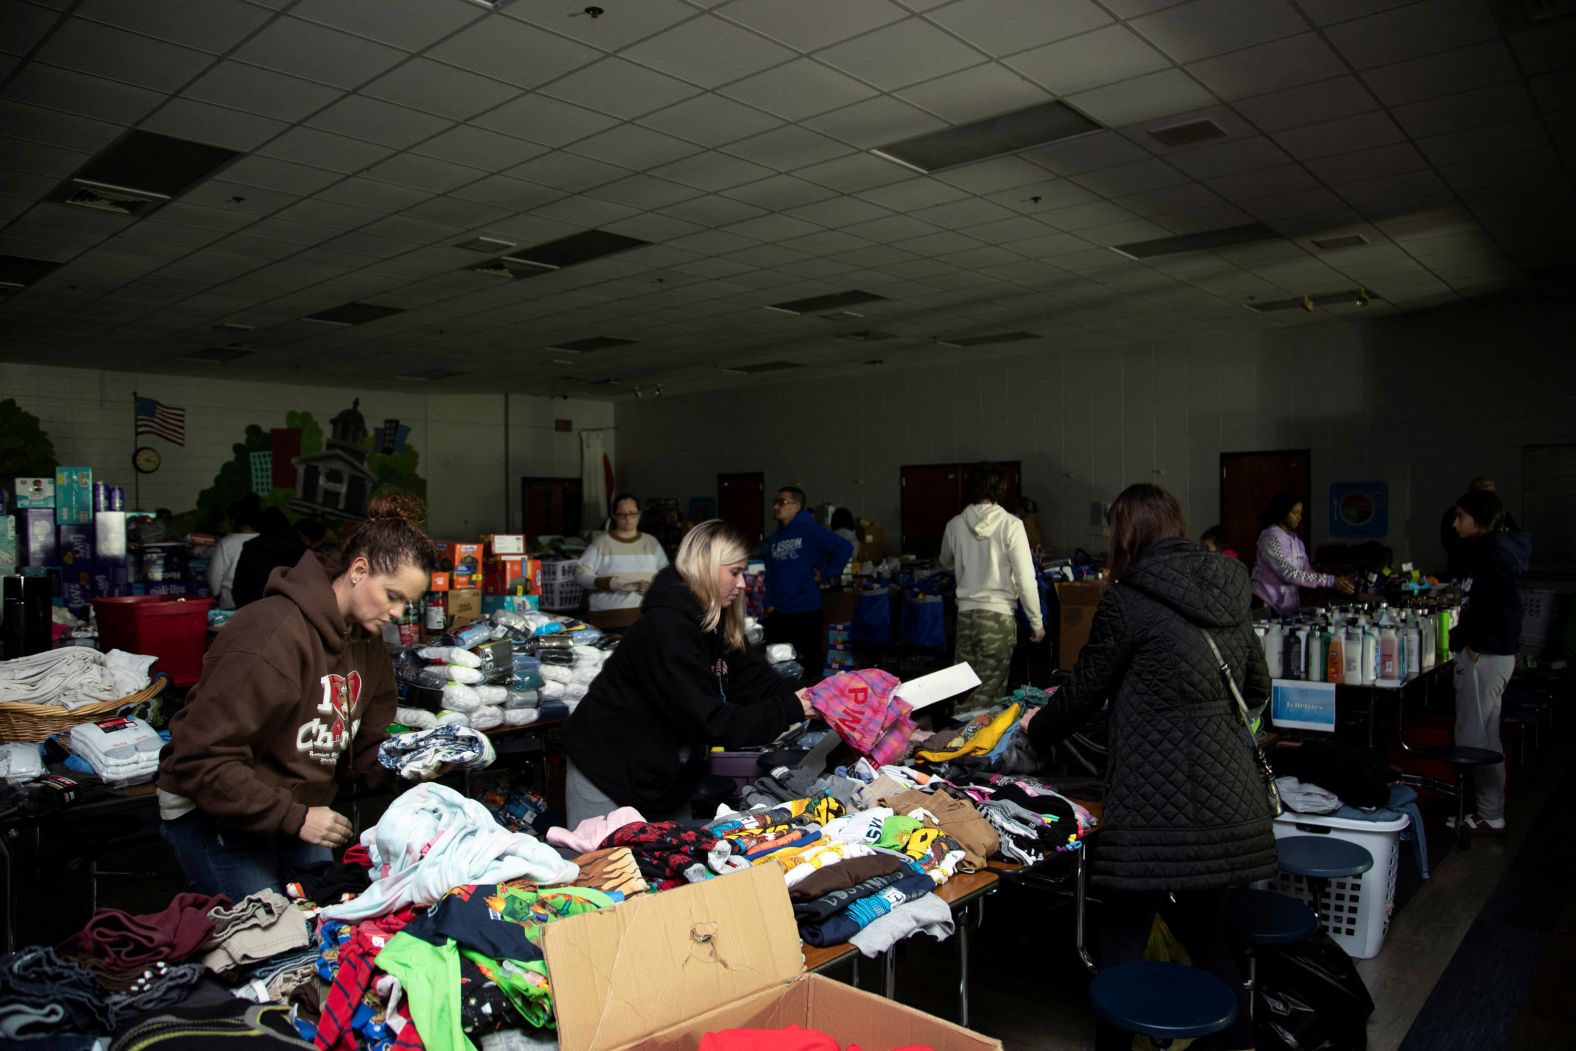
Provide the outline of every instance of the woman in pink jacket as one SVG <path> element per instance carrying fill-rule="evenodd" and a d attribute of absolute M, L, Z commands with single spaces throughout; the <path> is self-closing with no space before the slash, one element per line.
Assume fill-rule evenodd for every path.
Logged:
<path fill-rule="evenodd" d="M 1304 513 L 1303 502 L 1284 492 L 1275 497 L 1261 517 L 1262 530 L 1257 543 L 1257 558 L 1251 576 L 1253 594 L 1275 613 L 1284 616 L 1296 612 L 1300 605 L 1299 588 L 1335 588 L 1345 595 L 1355 591 L 1353 579 L 1313 571 L 1304 543 L 1296 532 Z"/>

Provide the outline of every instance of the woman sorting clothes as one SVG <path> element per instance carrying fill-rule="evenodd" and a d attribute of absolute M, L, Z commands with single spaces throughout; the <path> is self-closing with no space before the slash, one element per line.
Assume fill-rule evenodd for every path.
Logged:
<path fill-rule="evenodd" d="M 207 895 L 224 894 L 236 901 L 263 888 L 281 888 L 290 869 L 331 859 L 331 851 L 352 841 L 352 823 L 331 808 L 339 781 L 360 778 L 377 785 L 392 777 L 378 762 L 378 750 L 397 706 L 392 662 L 380 632 L 426 591 L 436 548 L 420 527 L 426 510 L 418 500 L 401 494 L 376 497 L 366 520 L 349 528 L 342 539 L 340 564 L 330 570 L 309 550 L 293 567 L 274 570 L 263 598 L 246 606 L 222 629 L 205 657 L 201 677 L 170 724 L 171 740 L 161 754 L 158 795 L 164 839 L 170 843 L 192 888 Z"/>
<path fill-rule="evenodd" d="M 745 640 L 744 586 L 750 544 L 741 532 L 718 519 L 699 524 L 683 538 L 673 566 L 659 572 L 647 593 L 639 620 L 628 630 L 564 728 L 564 740 L 569 760 L 566 786 L 569 828 L 623 806 L 636 807 L 649 822 L 690 816 L 690 801 L 704 774 L 710 745 L 733 747 L 767 743 L 792 724 L 810 716 L 810 705 Z"/>
<path fill-rule="evenodd" d="M 1238 701 L 1221 668 L 1223 658 L 1236 689 L 1249 706 L 1260 707 L 1271 691 L 1265 660 L 1249 624 L 1249 579 L 1241 564 L 1206 552 L 1189 539 L 1176 497 L 1153 485 L 1139 484 L 1122 491 L 1109 512 L 1112 583 L 1097 609 L 1089 637 L 1065 685 L 1024 722 L 1031 743 L 1043 755 L 1110 702 L 1109 747 L 1102 827 L 1091 861 L 1093 881 L 1102 890 L 1101 967 L 1141 960 L 1156 912 L 1162 914 L 1195 965 L 1216 975 L 1239 995 L 1237 1019 L 1218 1041 L 1223 1048 L 1252 1048 L 1253 1031 L 1241 977 L 1227 940 L 1226 889 L 1273 876 L 1277 869 L 1271 805 Z M 1127 1047 L 1132 1038 L 1101 1022 L 1097 1048 Z"/>

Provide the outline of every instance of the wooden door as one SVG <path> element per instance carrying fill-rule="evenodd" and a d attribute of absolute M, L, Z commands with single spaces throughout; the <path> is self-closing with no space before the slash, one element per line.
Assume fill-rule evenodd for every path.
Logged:
<path fill-rule="evenodd" d="M 1311 519 L 1317 511 L 1311 500 L 1310 450 L 1304 449 L 1260 452 L 1221 453 L 1220 521 L 1226 535 L 1227 544 L 1236 550 L 1249 568 L 1256 560 L 1256 543 L 1260 530 L 1259 518 L 1275 495 L 1284 491 L 1303 501 L 1304 513 L 1298 533 L 1311 552 L 1313 546 L 1309 539 Z M 1200 525 L 1199 532 L 1208 525 Z"/>
<path fill-rule="evenodd" d="M 764 539 L 765 505 L 764 473 L 759 472 L 718 474 L 718 495 L 717 516 L 743 531 L 753 544 Z"/>
<path fill-rule="evenodd" d="M 968 472 L 976 463 L 964 463 L 902 466 L 900 470 L 901 502 L 901 552 L 927 558 L 938 554 L 947 522 L 962 510 L 966 502 L 965 489 Z M 1022 484 L 1021 461 L 997 462 L 1005 477 L 1006 490 L 1001 504 L 1015 514 L 1019 507 Z"/>
<path fill-rule="evenodd" d="M 582 483 L 580 478 L 565 478 L 523 477 L 521 481 L 523 528 L 528 539 L 544 535 L 568 536 L 578 534 L 582 528 Z M 602 529 L 603 523 L 593 523 L 594 528 Z"/>

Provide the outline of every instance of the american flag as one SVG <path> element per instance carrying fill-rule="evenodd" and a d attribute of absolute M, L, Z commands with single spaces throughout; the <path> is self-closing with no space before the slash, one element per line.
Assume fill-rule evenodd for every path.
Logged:
<path fill-rule="evenodd" d="M 165 405 L 151 398 L 136 397 L 136 434 L 140 436 L 149 435 L 158 437 L 180 446 L 184 446 L 185 428 L 185 409 Z"/>

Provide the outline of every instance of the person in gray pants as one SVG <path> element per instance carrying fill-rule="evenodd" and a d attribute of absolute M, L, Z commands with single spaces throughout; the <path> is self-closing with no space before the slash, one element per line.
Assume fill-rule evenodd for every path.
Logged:
<path fill-rule="evenodd" d="M 1461 541 L 1468 573 L 1462 585 L 1464 595 L 1460 623 L 1451 635 L 1452 648 L 1457 649 L 1454 673 L 1456 713 L 1455 744 L 1501 752 L 1500 729 L 1502 695 L 1514 671 L 1522 620 L 1520 578 L 1530 559 L 1531 535 L 1507 529 L 1508 516 L 1500 499 L 1494 491 L 1473 490 L 1458 499 L 1453 527 Z M 1499 835 L 1504 833 L 1505 766 L 1501 763 L 1473 767 L 1476 810 L 1464 820 L 1475 834 Z"/>

